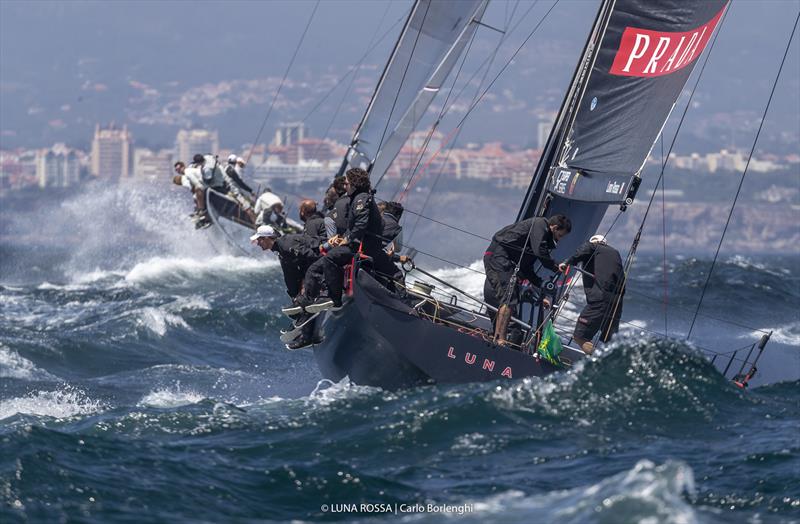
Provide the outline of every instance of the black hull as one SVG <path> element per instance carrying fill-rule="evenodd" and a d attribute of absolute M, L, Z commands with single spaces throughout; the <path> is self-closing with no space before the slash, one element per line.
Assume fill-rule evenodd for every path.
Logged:
<path fill-rule="evenodd" d="M 352 299 L 341 310 L 320 315 L 316 328 L 324 342 L 314 347 L 315 358 L 324 377 L 337 382 L 346 376 L 359 385 L 377 386 L 386 389 L 398 389 L 433 383 L 466 383 L 547 375 L 562 370 L 546 361 L 512 349 L 499 347 L 480 338 L 418 316 L 415 310 L 397 298 L 364 271 L 358 271 Z"/>

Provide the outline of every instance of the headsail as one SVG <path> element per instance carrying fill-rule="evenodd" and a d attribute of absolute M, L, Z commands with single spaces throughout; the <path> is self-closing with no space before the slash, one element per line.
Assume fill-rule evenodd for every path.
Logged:
<path fill-rule="evenodd" d="M 350 166 L 369 168 L 374 179 L 378 178 L 386 171 L 438 92 L 477 27 L 476 20 L 480 20 L 489 0 L 418 0 L 414 6 L 363 118 L 347 151 L 342 170 Z"/>
<path fill-rule="evenodd" d="M 606 2 L 598 18 L 607 20 L 596 51 L 585 54 L 586 66 L 591 64 L 588 77 L 582 79 L 580 66 L 573 83 L 580 83 L 575 105 L 567 108 L 573 112 L 563 120 L 565 127 L 553 130 L 553 135 L 562 137 L 553 157 L 541 159 L 549 164 L 540 166 L 519 216 L 564 213 L 572 219 L 575 228 L 558 252 L 566 252 L 595 232 L 609 204 L 624 204 L 635 195 L 641 170 L 692 71 L 727 7 L 728 0 L 618 0 Z"/>

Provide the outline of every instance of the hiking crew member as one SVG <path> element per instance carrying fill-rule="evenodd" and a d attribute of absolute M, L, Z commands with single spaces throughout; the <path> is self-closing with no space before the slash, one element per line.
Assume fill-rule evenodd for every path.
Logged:
<path fill-rule="evenodd" d="M 336 234 L 340 235 L 344 234 L 348 226 L 348 215 L 350 208 L 351 196 L 347 191 L 347 176 L 337 177 L 331 186 L 337 191 L 338 197 L 335 201 L 332 208 L 327 216 L 333 219 L 336 227 Z"/>
<path fill-rule="evenodd" d="M 571 221 L 563 215 L 556 215 L 548 219 L 541 217 L 533 217 L 502 228 L 494 236 L 484 255 L 484 264 L 486 275 L 484 287 L 484 297 L 487 303 L 498 308 L 496 317 L 494 338 L 496 343 L 503 345 L 506 341 L 506 333 L 509 321 L 519 301 L 519 279 L 527 279 L 536 287 L 541 287 L 541 280 L 535 272 L 534 263 L 539 260 L 543 267 L 552 271 L 558 271 L 558 264 L 549 256 L 559 240 L 571 231 Z M 511 280 L 518 262 L 520 266 L 515 283 Z M 547 308 L 551 305 L 546 297 L 543 303 Z"/>
<path fill-rule="evenodd" d="M 321 213 L 317 211 L 317 205 L 315 201 L 308 199 L 301 202 L 299 209 L 299 216 L 304 225 L 303 233 L 317 240 L 318 245 L 328 240 L 325 224 L 325 218 Z"/>
<path fill-rule="evenodd" d="M 253 208 L 252 198 L 244 192 L 252 193 L 252 189 L 241 179 L 237 169 L 237 155 L 229 155 L 228 162 L 223 172 L 223 175 L 229 194 L 233 196 L 239 205 L 242 213 L 251 224 L 255 224 L 257 218 Z"/>
<path fill-rule="evenodd" d="M 304 291 L 290 307 L 284 309 L 284 313 L 291 314 L 299 308 L 309 313 L 316 313 L 332 307 L 341 307 L 343 288 L 343 267 L 352 262 L 359 250 L 372 259 L 372 267 L 375 271 L 384 275 L 394 276 L 397 270 L 391 260 L 382 249 L 381 238 L 383 223 L 372 193 L 368 173 L 361 168 L 352 168 L 346 172 L 348 191 L 351 198 L 351 205 L 348 210 L 348 224 L 344 234 L 330 239 L 331 250 L 308 269 L 304 282 Z M 328 291 L 329 299 L 319 299 L 320 287 L 320 275 L 323 275 Z"/>
<path fill-rule="evenodd" d="M 253 193 L 253 189 L 245 183 L 241 177 L 245 166 L 245 161 L 240 157 L 232 154 L 228 156 L 225 172 L 236 187 L 251 194 Z"/>
<path fill-rule="evenodd" d="M 385 252 L 391 257 L 402 250 L 402 233 L 403 229 L 399 222 L 402 216 L 404 209 L 401 203 L 397 202 L 381 202 L 378 206 L 382 214 L 383 224 L 382 243 Z"/>
<path fill-rule="evenodd" d="M 619 252 L 607 244 L 604 235 L 595 235 L 577 248 L 576 252 L 559 266 L 560 271 L 566 270 L 567 266 L 581 263 L 583 267 L 583 285 L 587 303 L 581 312 L 575 326 L 573 340 L 586 354 L 591 354 L 594 348 L 591 341 L 600 330 L 600 340 L 607 343 L 613 334 L 618 332 L 624 293 L 624 272 L 622 260 Z"/>
<path fill-rule="evenodd" d="M 268 225 L 262 225 L 257 230 L 255 234 L 250 237 L 251 242 L 259 246 L 264 251 L 270 250 L 278 255 L 283 273 L 288 295 L 293 298 L 300 294 L 303 280 L 308 267 L 320 257 L 319 244 L 315 239 L 303 234 L 296 234 L 282 235 L 272 227 Z"/>

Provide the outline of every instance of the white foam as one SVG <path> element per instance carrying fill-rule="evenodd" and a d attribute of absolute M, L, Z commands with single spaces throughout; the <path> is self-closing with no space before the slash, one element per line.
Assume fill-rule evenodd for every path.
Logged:
<path fill-rule="evenodd" d="M 800 321 L 796 321 L 781 327 L 772 329 L 771 341 L 796 347 L 800 346 Z M 744 335 L 739 338 L 745 338 L 756 339 L 761 337 L 764 333 L 769 331 L 771 328 L 764 328 L 764 329 L 752 331 L 750 334 Z"/>
<path fill-rule="evenodd" d="M 146 395 L 139 401 L 138 405 L 160 408 L 173 408 L 197 403 L 203 400 L 205 396 L 191 389 L 184 389 L 178 384 L 173 387 L 154 390 Z"/>
<path fill-rule="evenodd" d="M 39 368 L 31 361 L 21 356 L 16 352 L 4 345 L 0 344 L 0 378 L 12 378 L 28 380 L 54 380 L 57 378 L 46 371 Z"/>
<path fill-rule="evenodd" d="M 306 403 L 322 406 L 326 406 L 340 400 L 352 398 L 364 395 L 368 395 L 382 390 L 380 388 L 367 386 L 360 386 L 355 384 L 350 381 L 349 377 L 345 377 L 337 383 L 327 379 L 320 380 L 315 388 L 307 398 L 305 399 Z M 392 394 L 385 393 L 386 397 Z"/>
<path fill-rule="evenodd" d="M 529 496 L 519 490 L 511 490 L 482 499 L 461 501 L 453 506 L 465 506 L 473 510 L 460 515 L 454 514 L 435 516 L 431 520 L 449 521 L 456 515 L 460 521 L 482 522 L 499 520 L 515 522 L 528 522 L 531 515 L 536 515 L 536 522 L 654 522 L 670 524 L 690 524 L 698 521 L 697 515 L 683 497 L 684 493 L 694 493 L 695 487 L 692 470 L 685 464 L 678 462 L 668 462 L 659 466 L 647 460 L 642 460 L 631 469 L 609 477 L 593 485 Z M 408 515 L 402 520 L 418 520 L 419 515 Z"/>
<path fill-rule="evenodd" d="M 147 307 L 139 310 L 137 322 L 138 325 L 146 328 L 161 338 L 165 335 L 169 326 L 178 327 L 190 330 L 190 326 L 180 316 L 152 307 Z"/>
<path fill-rule="evenodd" d="M 155 281 L 174 280 L 184 281 L 192 278 L 216 277 L 263 271 L 267 267 L 278 266 L 278 261 L 273 257 L 259 259 L 226 255 L 219 255 L 212 257 L 198 259 L 182 257 L 155 257 L 135 265 L 125 276 L 125 281 L 134 284 L 142 284 Z"/>
<path fill-rule="evenodd" d="M 19 414 L 53 417 L 60 419 L 74 416 L 91 414 L 101 411 L 104 407 L 101 402 L 89 398 L 81 391 L 69 387 L 61 390 L 51 391 L 37 391 L 26 396 L 13 398 L 0 402 L 0 420 Z"/>

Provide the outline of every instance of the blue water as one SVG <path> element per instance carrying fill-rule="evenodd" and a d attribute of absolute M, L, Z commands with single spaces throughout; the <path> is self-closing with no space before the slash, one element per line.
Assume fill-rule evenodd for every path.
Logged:
<path fill-rule="evenodd" d="M 0 522 L 206 522 L 399 520 L 493 522 L 800 522 L 800 320 L 800 259 L 793 257 L 763 259 L 726 256 L 715 271 L 703 312 L 747 327 L 703 317 L 690 343 L 682 342 L 710 260 L 678 257 L 669 259 L 668 329 L 675 339 L 663 340 L 648 331 L 663 331 L 663 275 L 657 259 L 645 257 L 638 263 L 626 302 L 624 335 L 599 357 L 571 371 L 542 380 L 519 380 L 455 386 L 431 386 L 396 392 L 322 380 L 309 350 L 286 352 L 276 338 L 285 321 L 277 311 L 285 299 L 279 267 L 271 257 L 219 253 L 206 235 L 188 229 L 181 210 L 165 205 L 162 216 L 153 218 L 153 202 L 148 195 L 133 194 L 134 210 L 120 216 L 117 193 L 99 196 L 115 219 L 123 218 L 131 229 L 109 228 L 106 219 L 53 226 L 62 233 L 55 242 L 20 236 L 26 224 L 8 224 L 2 250 L 0 286 Z M 700 346 L 726 351 L 750 344 L 760 335 L 753 328 L 775 330 L 751 389 L 740 391 L 719 373 L 726 360 L 711 362 Z M 53 211 L 62 217 L 78 216 L 89 203 L 77 198 Z M 465 271 L 458 276 L 463 287 L 480 288 L 480 278 Z M 429 505 L 452 504 L 451 514 L 419 512 Z"/>

